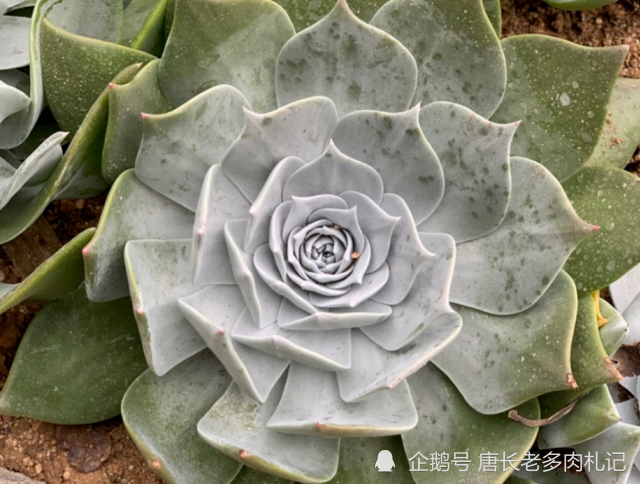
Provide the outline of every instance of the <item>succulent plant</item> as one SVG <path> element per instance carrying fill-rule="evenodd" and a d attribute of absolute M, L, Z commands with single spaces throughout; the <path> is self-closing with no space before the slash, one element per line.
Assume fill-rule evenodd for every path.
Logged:
<path fill-rule="evenodd" d="M 620 170 L 639 135 L 614 116 L 608 121 L 629 139 L 612 147 L 609 133 L 602 133 L 611 100 L 623 103 L 635 94 L 617 79 L 625 48 L 589 49 L 542 36 L 521 36 L 498 41 L 496 2 L 436 0 L 338 3 L 255 0 L 177 0 L 167 12 L 167 39 L 160 60 L 110 42 L 94 41 L 64 30 L 65 16 L 41 21 L 43 72 L 46 95 L 60 126 L 74 133 L 63 180 L 97 178 L 95 158 L 82 164 L 82 158 L 100 151 L 102 176 L 113 184 L 99 227 L 83 251 L 87 287 L 50 304 L 30 327 L 0 399 L 0 411 L 63 423 L 91 422 L 114 415 L 121 394 L 124 423 L 154 469 L 169 482 L 267 482 L 256 470 L 302 482 L 375 482 L 377 452 L 391 450 L 396 459 L 396 482 L 504 482 L 515 469 L 507 465 L 490 472 L 480 472 L 481 455 L 488 452 L 517 461 L 528 455 L 537 437 L 539 448 L 615 445 L 624 455 L 625 472 L 590 472 L 592 482 L 624 482 L 640 443 L 640 428 L 620 425 L 605 384 L 622 378 L 609 358 L 625 337 L 626 324 L 617 312 L 592 295 L 640 261 L 633 210 L 640 201 L 638 180 Z M 64 345 L 81 346 L 67 371 L 104 372 L 105 365 L 93 355 L 96 344 L 108 364 L 108 401 L 98 406 L 92 390 L 56 392 L 59 377 L 46 372 L 51 346 L 64 335 Z M 146 21 L 130 43 L 157 51 L 164 34 L 159 5 L 133 1 Z M 71 103 L 73 66 L 84 61 L 100 64 L 100 75 L 84 83 L 77 103 Z M 451 457 L 451 471 L 409 472 L 408 461 L 418 455 Z M 10 288 L 11 302 L 44 292 L 59 261 L 34 276 L 29 290 Z M 123 12 L 116 2 L 109 15 L 95 17 L 109 40 Z M 130 294 L 142 344 L 133 343 L 131 317 L 115 318 L 128 304 Z M 114 78 L 118 69 L 138 60 L 148 63 L 129 67 L 106 89 L 99 83 Z M 52 51 L 75 53 L 54 66 Z M 149 368 L 132 385 L 130 379 L 141 372 L 142 350 Z M 615 240 L 617 249 L 604 256 L 601 247 Z M 518 472 L 511 481 L 542 478 Z M 90 321 L 79 331 L 70 330 L 84 318 Z M 38 397 L 50 391 L 56 404 Z M 599 329 L 599 313 L 610 321 Z"/>
<path fill-rule="evenodd" d="M 544 0 L 545 2 L 554 7 L 565 10 L 581 10 L 596 9 L 615 2 L 616 0 Z"/>

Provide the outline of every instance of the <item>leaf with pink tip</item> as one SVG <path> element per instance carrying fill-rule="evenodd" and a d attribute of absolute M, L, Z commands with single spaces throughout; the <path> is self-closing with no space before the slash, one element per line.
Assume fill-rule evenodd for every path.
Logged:
<path fill-rule="evenodd" d="M 242 244 L 246 232 L 247 220 L 232 220 L 225 223 L 224 233 L 228 251 L 228 255 L 235 281 L 243 295 L 254 322 L 261 329 L 276 321 L 282 297 L 270 289 L 256 271 L 254 264 L 254 257 L 242 250 Z"/>
<path fill-rule="evenodd" d="M 628 50 L 626 46 L 596 48 L 580 46 L 564 40 L 542 35 L 518 35 L 501 40 L 507 63 L 509 80 L 502 102 L 491 119 L 501 123 L 523 121 L 514 138 L 511 151 L 512 155 L 529 158 L 540 162 L 562 182 L 577 172 L 591 156 L 597 144 L 605 122 L 609 100 Z"/>
<path fill-rule="evenodd" d="M 496 316 L 462 306 L 454 306 L 462 318 L 462 329 L 459 335 L 433 359 L 433 363 L 451 379 L 471 407 L 484 414 L 499 413 L 545 393 L 570 389 L 572 367 L 570 358 L 578 304 L 574 285 L 567 273 L 561 272 L 539 301 L 526 311 L 509 316 Z M 514 384 L 505 385 L 506 380 Z"/>
<path fill-rule="evenodd" d="M 332 139 L 340 151 L 346 155 L 363 162 L 375 168 L 383 180 L 385 193 L 393 193 L 402 197 L 409 207 L 417 225 L 422 222 L 437 208 L 444 192 L 445 180 L 442 169 L 436 154 L 422 132 L 418 118 L 420 114 L 419 105 L 410 110 L 400 113 L 386 113 L 375 111 L 361 111 L 344 116 L 337 124 L 332 134 Z"/>
<path fill-rule="evenodd" d="M 276 89 L 279 106 L 312 96 L 320 95 L 329 97 L 335 102 L 340 116 L 362 109 L 372 109 L 391 112 L 404 111 L 409 108 L 416 85 L 417 70 L 415 61 L 407 49 L 394 37 L 360 20 L 351 12 L 345 0 L 339 0 L 329 14 L 317 23 L 297 34 L 284 45 L 278 57 L 276 75 Z"/>
<path fill-rule="evenodd" d="M 107 183 L 112 184 L 123 171 L 134 167 L 141 141 L 143 129 L 142 113 L 160 114 L 169 111 L 171 107 L 159 88 L 157 75 L 159 60 L 155 60 L 144 66 L 132 81 L 124 85 L 113 85 L 109 92 L 109 114 L 102 155 L 102 174 Z"/>
<path fill-rule="evenodd" d="M 283 395 L 274 413 L 267 423 L 267 427 L 280 432 L 321 437 L 370 437 L 400 434 L 413 428 L 418 420 L 409 387 L 405 381 L 392 390 L 377 393 L 360 402 L 348 403 L 341 399 L 335 373 L 309 367 L 293 361 L 288 372 Z"/>
<path fill-rule="evenodd" d="M 54 198 L 84 198 L 99 194 L 106 188 L 106 184 L 102 178 L 99 165 L 107 113 L 107 87 L 93 104 L 79 131 L 72 139 L 62 159 L 57 165 L 47 180 L 33 180 L 39 182 L 34 186 L 28 187 L 21 193 L 16 194 L 0 212 L 0 243 L 10 240 L 26 229 L 45 209 Z M 127 67 L 112 80 L 115 84 L 129 82 L 139 70 L 139 66 L 135 65 Z M 41 156 L 47 154 L 38 148 L 33 155 Z M 27 169 L 28 163 L 23 169 Z"/>
<path fill-rule="evenodd" d="M 303 197 L 311 197 L 317 195 L 339 195 L 347 191 L 357 191 L 367 196 L 376 203 L 381 203 L 384 192 L 383 180 L 376 170 L 364 163 L 350 157 L 341 152 L 334 144 L 330 143 L 326 151 L 294 173 L 285 184 L 283 191 L 283 200 L 289 200 L 292 196 Z"/>
<path fill-rule="evenodd" d="M 223 84 L 231 85 L 243 92 L 255 110 L 259 112 L 270 111 L 276 107 L 274 79 L 276 59 L 283 45 L 294 33 L 294 28 L 285 11 L 278 5 L 268 0 L 191 0 L 186 2 L 176 2 L 171 29 L 162 58 L 159 74 L 159 81 L 163 91 L 173 105 L 178 106 L 206 89 Z"/>
<path fill-rule="evenodd" d="M 228 484 L 240 470 L 240 464 L 215 450 L 201 439 L 197 432 L 197 422 L 224 393 L 232 380 L 219 362 L 209 351 L 204 351 L 177 366 L 162 378 L 147 370 L 131 384 L 123 399 L 122 406 L 123 421 L 134 442 L 153 469 L 168 484 Z"/>
<path fill-rule="evenodd" d="M 419 271 L 410 291 L 405 299 L 392 307 L 392 313 L 386 320 L 371 326 L 362 327 L 361 331 L 377 344 L 388 351 L 395 351 L 407 346 L 432 324 L 445 314 L 455 314 L 449 303 L 448 297 L 455 259 L 455 244 L 452 238 L 445 234 L 420 234 L 421 242 L 435 255 L 426 261 Z"/>
<path fill-rule="evenodd" d="M 83 251 L 88 295 L 91 300 L 107 301 L 129 294 L 124 261 L 124 246 L 129 240 L 152 239 L 181 239 L 190 237 L 193 225 L 193 213 L 178 205 L 149 188 L 137 179 L 133 170 L 128 170 L 121 175 L 112 188 L 104 208 L 95 236 Z"/>
<path fill-rule="evenodd" d="M 174 110 L 164 114 L 142 116 L 142 138 L 135 162 L 136 174 L 139 179 L 160 193 L 191 210 L 196 211 L 200 191 L 208 169 L 212 166 L 221 162 L 224 155 L 243 129 L 245 118 L 243 111 L 249 105 L 242 93 L 230 86 L 218 86 L 205 91 Z"/>
<path fill-rule="evenodd" d="M 569 414 L 552 424 L 541 427 L 539 434 L 538 445 L 539 449 L 545 449 L 561 447 L 572 447 L 579 443 L 584 442 L 600 434 L 617 423 L 621 420 L 606 385 L 602 385 L 593 389 L 586 396 L 579 400 Z"/>
<path fill-rule="evenodd" d="M 231 338 L 231 333 L 240 318 L 251 318 L 246 309 L 244 300 L 237 286 L 229 285 L 211 285 L 198 292 L 179 299 L 180 309 L 206 343 L 209 348 L 223 364 L 237 385 L 251 398 L 263 403 L 289 365 L 289 360 L 278 358 L 239 343 Z"/>
<path fill-rule="evenodd" d="M 433 322 L 410 344 L 406 347 L 394 352 L 387 351 L 380 347 L 358 330 L 352 330 L 352 360 L 351 369 L 338 372 L 338 379 L 341 397 L 348 402 L 353 402 L 361 400 L 378 391 L 393 388 L 406 378 L 420 369 L 454 339 L 459 332 L 462 325 L 460 315 L 452 312 L 443 315 Z"/>
<path fill-rule="evenodd" d="M 119 71 L 130 65 L 139 62 L 150 62 L 156 58 L 149 54 L 122 46 L 67 32 L 44 18 L 41 29 L 41 46 L 43 81 L 47 94 L 47 102 L 61 128 L 73 133 L 77 131 L 87 113 L 102 91 Z M 81 79 L 76 74 L 83 71 Z M 66 55 L 59 55 L 62 51 Z"/>
<path fill-rule="evenodd" d="M 459 243 L 485 236 L 497 228 L 505 218 L 511 193 L 511 180 L 509 150 L 517 124 L 501 125 L 489 121 L 463 106 L 445 102 L 437 102 L 425 106 L 420 112 L 420 125 L 428 141 L 435 151 L 444 171 L 445 188 L 442 200 L 433 214 L 418 227 L 421 232 L 441 232 L 450 234 Z"/>
<path fill-rule="evenodd" d="M 619 169 L 594 166 L 586 166 L 562 184 L 576 211 L 584 220 L 598 226 L 599 230 L 581 242 L 569 258 L 564 268 L 574 279 L 581 296 L 602 288 L 615 281 L 640 262 L 640 252 L 634 249 L 640 230 L 640 219 L 637 215 L 640 208 L 640 180 L 637 176 Z"/>
<path fill-rule="evenodd" d="M 223 172 L 219 164 L 211 167 L 208 171 L 203 182 L 193 228 L 193 245 L 191 265 L 194 282 L 198 284 L 236 284 L 232 268 L 228 255 L 228 251 L 224 233 L 224 227 L 226 222 L 237 219 L 246 219 L 250 206 L 249 202 L 227 176 Z"/>
<path fill-rule="evenodd" d="M 485 12 L 481 1 L 473 0 L 393 0 L 386 3 L 376 14 L 370 23 L 392 35 L 405 45 L 415 58 L 418 68 L 418 82 L 412 104 L 442 101 L 454 102 L 468 107 L 481 116 L 490 117 L 502 100 L 507 79 L 505 60 L 499 40 Z"/>
<path fill-rule="evenodd" d="M 125 262 L 134 311 L 147 361 L 150 368 L 156 375 L 162 376 L 178 364 L 206 347 L 205 343 L 192 326 L 183 316 L 178 305 L 178 298 L 196 292 L 200 287 L 192 285 L 189 264 L 191 245 L 191 239 L 185 240 L 135 240 L 128 242 L 125 248 Z"/>
<path fill-rule="evenodd" d="M 339 119 L 336 109 L 331 99 L 321 97 L 312 97 L 288 105 L 266 114 L 260 114 L 245 110 L 245 124 L 244 129 L 222 160 L 223 171 L 249 200 L 254 201 L 262 189 L 275 166 L 286 157 L 294 156 L 308 163 L 320 156 L 326 148 L 331 131 Z"/>
<path fill-rule="evenodd" d="M 515 468 L 534 443 L 538 429 L 529 427 L 509 418 L 506 412 L 495 415 L 484 415 L 477 412 L 467 404 L 454 384 L 433 365 L 428 365 L 408 379 L 420 419 L 416 428 L 402 435 L 406 456 L 412 461 L 414 469 L 430 469 L 430 462 L 425 462 L 425 457 L 429 458 L 435 453 L 447 453 L 449 457 L 449 472 L 411 472 L 416 484 L 432 483 L 432 476 L 436 474 L 438 484 L 495 484 L 503 482 L 514 470 L 507 460 L 512 460 Z M 533 399 L 516 408 L 521 416 L 534 420 L 539 418 L 540 410 L 537 401 Z M 493 453 L 497 460 L 495 471 L 482 470 L 483 453 L 486 465 L 486 453 Z"/>
<path fill-rule="evenodd" d="M 234 340 L 255 349 L 283 359 L 297 361 L 321 369 L 332 371 L 338 371 L 348 369 L 352 363 L 351 334 L 351 329 L 336 329 L 321 331 L 295 331 L 283 329 L 275 323 L 263 328 L 257 328 L 250 315 L 246 309 L 234 326 L 231 335 Z"/>
<path fill-rule="evenodd" d="M 277 406 L 283 392 L 285 381 L 284 377 L 273 390 L 265 403 L 260 404 L 245 395 L 236 384 L 232 384 L 227 391 L 198 423 L 198 431 L 202 438 L 217 449 L 244 464 L 264 472 L 295 481 L 309 483 L 318 483 L 325 482 L 334 476 L 338 467 L 339 439 L 286 434 L 268 428 L 267 423 Z"/>
<path fill-rule="evenodd" d="M 274 0 L 284 7 L 298 32 L 318 22 L 330 12 L 335 5 L 336 0 Z M 369 22 L 375 13 L 387 0 L 349 0 L 348 4 L 353 13 L 365 22 Z"/>
<path fill-rule="evenodd" d="M 561 185 L 549 171 L 538 163 L 522 158 L 511 158 L 512 193 L 504 222 L 495 230 L 484 237 L 459 244 L 457 248 L 456 263 L 450 298 L 453 302 L 493 314 L 505 315 L 518 313 L 532 306 L 544 293 L 560 271 L 563 264 L 581 240 L 593 231 L 593 226 L 582 221 L 575 212 Z"/>
<path fill-rule="evenodd" d="M 573 339 L 571 343 L 571 364 L 573 389 L 546 393 L 539 397 L 543 418 L 547 418 L 590 390 L 598 386 L 622 380 L 622 376 L 609 356 L 602 342 L 598 328 L 594 299 L 589 295 L 578 299 L 578 308 Z"/>

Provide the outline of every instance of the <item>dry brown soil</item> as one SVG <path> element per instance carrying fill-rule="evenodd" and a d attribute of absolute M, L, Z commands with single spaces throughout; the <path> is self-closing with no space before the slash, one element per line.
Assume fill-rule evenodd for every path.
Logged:
<path fill-rule="evenodd" d="M 161 484 L 132 443 L 119 419 L 88 426 L 65 427 L 23 418 L 6 417 L 0 417 L 0 465 L 50 484 Z M 542 33 L 567 39 L 588 46 L 630 45 L 630 50 L 622 75 L 640 79 L 640 0 L 623 0 L 603 8 L 586 12 L 564 12 L 545 5 L 539 0 L 502 0 L 504 36 L 528 33 Z M 97 224 L 105 199 L 105 195 L 85 201 L 55 201 L 34 226 L 17 239 L 0 247 L 0 281 L 12 283 L 19 282 L 63 244 L 86 228 Z M 4 382 L 23 332 L 40 306 L 22 304 L 0 316 L 0 385 Z M 639 165 L 640 157 L 636 152 L 635 165 Z"/>

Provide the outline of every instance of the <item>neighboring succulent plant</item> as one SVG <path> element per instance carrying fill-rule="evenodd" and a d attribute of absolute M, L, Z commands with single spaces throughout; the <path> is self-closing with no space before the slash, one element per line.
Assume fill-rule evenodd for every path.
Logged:
<path fill-rule="evenodd" d="M 114 44 L 86 40 L 46 21 L 42 22 L 44 79 L 51 108 L 62 127 L 77 132 L 71 156 L 101 145 L 103 177 L 115 181 L 95 236 L 85 248 L 86 287 L 90 302 L 79 292 L 51 304 L 29 329 L 0 399 L 1 411 L 64 423 L 90 422 L 114 414 L 114 401 L 140 367 L 139 346 L 130 343 L 128 320 L 107 322 L 130 293 L 150 370 L 130 386 L 122 405 L 124 421 L 143 453 L 167 482 L 261 482 L 268 478 L 240 470 L 240 464 L 301 482 L 374 482 L 376 453 L 391 449 L 396 457 L 397 482 L 505 482 L 513 468 L 501 465 L 493 472 L 480 472 L 481 453 L 518 460 L 530 451 L 541 424 L 570 407 L 573 412 L 539 432 L 539 448 L 600 445 L 597 436 L 606 434 L 625 455 L 626 472 L 589 473 L 594 483 L 625 480 L 640 442 L 638 427 L 620 427 L 605 385 L 620 378 L 609 357 L 625 336 L 626 324 L 612 308 L 601 306 L 610 322 L 599 331 L 593 292 L 609 284 L 640 260 L 635 241 L 603 257 L 602 244 L 633 239 L 638 227 L 632 211 L 640 201 L 638 180 L 614 167 L 629 158 L 600 138 L 614 84 L 626 52 L 624 48 L 589 49 L 541 36 L 521 36 L 499 42 L 480 0 L 400 0 L 352 3 L 359 20 L 344 2 L 280 2 L 288 11 L 268 0 L 177 0 L 166 25 L 170 32 L 161 59 L 131 68 L 125 85 L 112 85 L 89 107 L 102 88 L 87 87 L 70 104 L 73 55 L 54 67 L 52 51 L 76 52 L 81 60 L 132 59 L 133 53 Z M 43 357 L 63 334 L 64 344 L 82 346 L 69 371 L 104 369 L 90 354 L 103 338 L 116 344 L 109 360 L 110 402 L 97 406 L 95 396 L 54 389 L 55 405 L 42 397 L 59 377 L 46 373 Z M 467 453 L 469 471 L 409 472 L 405 456 Z M 87 342 L 70 339 L 70 327 L 91 313 Z M 141 31 L 158 33 L 153 6 Z M 88 126 L 99 117 L 93 132 L 105 131 L 86 142 Z M 50 319 L 66 321 L 57 334 L 47 323 Z M 104 67 L 100 79 L 116 76 Z"/>
<path fill-rule="evenodd" d="M 554 7 L 565 10 L 586 10 L 599 8 L 612 3 L 616 2 L 618 0 L 544 0 L 545 2 Z"/>

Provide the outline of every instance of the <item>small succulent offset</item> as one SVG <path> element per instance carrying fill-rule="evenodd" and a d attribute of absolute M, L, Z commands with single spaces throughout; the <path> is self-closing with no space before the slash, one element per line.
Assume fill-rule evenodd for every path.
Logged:
<path fill-rule="evenodd" d="M 88 299 L 107 302 L 130 295 L 149 369 L 130 386 L 121 405 L 125 424 L 154 469 L 169 482 L 267 482 L 255 470 L 302 482 L 375 482 L 375 455 L 390 449 L 396 458 L 396 482 L 546 482 L 547 474 L 531 475 L 500 465 L 492 472 L 480 472 L 481 454 L 492 453 L 518 462 L 538 448 L 615 445 L 627 464 L 623 472 L 587 472 L 592 482 L 625 482 L 640 443 L 640 428 L 619 423 L 605 384 L 620 378 L 609 358 L 625 337 L 626 323 L 604 302 L 599 310 L 610 321 L 599 330 L 594 292 L 613 281 L 640 260 L 632 249 L 589 261 L 613 237 L 630 237 L 620 220 L 633 224 L 627 208 L 640 204 L 638 181 L 617 169 L 633 142 L 614 152 L 608 140 L 598 143 L 612 93 L 627 92 L 614 83 L 626 52 L 625 48 L 588 49 L 540 36 L 520 36 L 500 42 L 486 13 L 495 2 L 475 0 L 393 0 L 389 2 L 272 2 L 268 0 L 177 0 L 172 7 L 162 58 L 135 68 L 135 76 L 104 90 L 87 120 L 109 101 L 102 150 L 102 176 L 114 183 L 97 231 L 83 251 Z M 29 332 L 0 399 L 2 412 L 46 418 L 51 409 L 28 412 L 39 405 L 24 388 L 29 358 L 38 358 L 38 325 Z M 80 145 L 90 122 L 81 123 L 83 110 L 66 102 L 66 72 L 51 66 L 44 51 L 44 76 L 52 111 Z M 468 471 L 409 472 L 407 458 L 466 454 Z M 106 43 L 89 43 L 45 22 L 42 35 L 54 45 L 107 50 Z M 82 292 L 52 304 L 56 317 L 74 307 L 90 313 L 119 302 L 84 303 Z M 66 423 L 98 419 L 89 412 L 47 418 Z M 117 380 L 126 387 L 136 362 Z M 626 210 L 603 211 L 600 199 Z M 144 32 L 153 32 L 153 11 Z"/>

